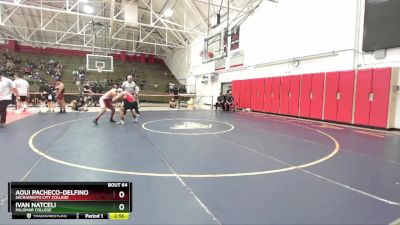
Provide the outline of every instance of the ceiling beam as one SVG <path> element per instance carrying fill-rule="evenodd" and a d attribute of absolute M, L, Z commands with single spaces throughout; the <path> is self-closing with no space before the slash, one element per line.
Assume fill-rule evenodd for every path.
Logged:
<path fill-rule="evenodd" d="M 109 21 L 111 20 L 111 18 L 102 16 L 97 16 L 78 12 L 70 11 L 59 9 L 46 8 L 42 8 L 38 6 L 21 4 L 17 4 L 10 2 L 8 2 L 0 1 L 0 5 L 8 5 L 33 9 L 46 11 L 58 13 L 57 12 L 73 15 L 77 15 L 94 19 L 99 19 Z M 165 27 L 149 24 L 139 22 L 137 23 L 133 23 L 140 26 L 151 27 L 155 27 L 155 28 L 167 30 L 175 32 L 184 33 L 191 33 L 204 34 L 203 32 L 195 31 L 191 31 L 183 29 L 176 29 L 169 27 Z M 114 19 L 115 22 L 125 23 L 125 21 L 124 20 Z M 147 5 L 145 2 L 144 3 Z"/>
<path fill-rule="evenodd" d="M 135 40 L 131 40 L 123 38 L 122 38 L 115 37 L 111 39 L 118 40 L 122 40 L 137 43 L 141 43 L 151 45 L 157 45 L 170 47 L 177 48 L 183 48 L 184 46 L 180 44 L 175 43 L 171 44 L 160 43 L 150 42 Z M 82 33 L 78 33 L 70 31 L 69 32 L 65 31 L 55 30 L 40 30 L 43 32 L 48 32 L 58 34 L 66 34 L 80 36 L 85 36 L 92 37 L 93 35 L 94 34 Z M 11 25 L 8 25 L 3 27 L 7 27 L 15 29 L 24 29 L 31 30 L 36 29 L 22 26 Z M 106 38 L 108 37 L 98 36 L 96 37 L 99 38 Z M 24 39 L 22 35 L 19 33 L 21 37 L 21 39 Z M 28 41 L 33 41 L 31 40 L 25 40 Z M 1 28 L 3 25 L 0 25 Z"/>
<path fill-rule="evenodd" d="M 212 6 L 216 6 L 220 7 L 221 6 L 223 8 L 227 9 L 228 7 L 224 5 L 220 6 L 222 5 L 219 3 L 214 3 L 214 1 L 212 0 L 211 1 L 205 0 L 192 0 L 190 1 L 198 2 L 204 4 L 208 4 L 206 5 L 210 4 Z M 230 10 L 237 11 L 241 11 L 242 9 L 230 6 L 229 9 Z M 220 0 L 221 3 L 222 0 Z"/>

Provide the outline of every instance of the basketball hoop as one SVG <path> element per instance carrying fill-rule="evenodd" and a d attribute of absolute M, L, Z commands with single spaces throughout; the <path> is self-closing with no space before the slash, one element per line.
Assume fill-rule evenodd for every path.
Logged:
<path fill-rule="evenodd" d="M 205 55 L 205 51 L 204 50 L 200 52 L 200 56 L 203 57 L 206 55 L 206 58 L 209 59 L 213 58 L 214 56 L 215 55 L 211 52 L 209 52 L 207 51 Z"/>
<path fill-rule="evenodd" d="M 113 62 L 113 58 L 112 56 L 108 56 L 91 54 L 87 54 L 86 57 L 86 70 L 89 71 L 96 71 L 100 73 L 104 71 L 105 72 L 113 72 L 114 70 Z"/>
<path fill-rule="evenodd" d="M 97 67 L 96 65 L 97 71 L 97 72 L 102 73 L 103 69 L 103 67 Z"/>
<path fill-rule="evenodd" d="M 95 63 L 97 71 L 100 73 L 102 73 L 103 70 L 105 66 L 105 63 L 100 61 L 96 61 Z"/>

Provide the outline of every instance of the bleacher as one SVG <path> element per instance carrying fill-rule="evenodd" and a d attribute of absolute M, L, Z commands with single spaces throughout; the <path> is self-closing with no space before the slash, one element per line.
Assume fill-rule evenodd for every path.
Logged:
<path fill-rule="evenodd" d="M 136 70 L 138 85 L 145 79 L 146 83 L 144 86 L 143 94 L 166 94 L 166 84 L 171 83 L 179 84 L 176 78 L 172 75 L 167 66 L 163 64 L 142 64 L 138 62 L 133 62 L 131 61 L 123 63 L 117 60 L 114 60 L 114 73 L 107 72 L 87 71 L 86 76 L 87 74 L 86 80 L 89 82 L 97 82 L 102 83 L 106 80 L 124 80 L 126 76 Z M 23 69 L 25 68 L 27 60 L 30 58 L 35 65 L 37 67 L 41 61 L 44 61 L 47 69 L 47 64 L 50 59 L 58 60 L 63 65 L 62 74 L 62 79 L 67 92 L 79 93 L 79 86 L 74 81 L 72 74 L 73 71 L 80 66 L 86 66 L 86 57 L 73 56 L 51 55 L 28 53 L 14 52 L 16 53 L 8 53 L 14 58 L 20 57 L 22 61 L 20 65 L 16 65 L 16 69 L 23 74 Z M 29 80 L 31 84 L 31 91 L 37 91 L 39 88 L 39 81 Z M 46 70 L 39 73 L 43 74 L 46 80 L 50 82 L 52 81 L 52 77 L 47 75 Z M 39 69 L 35 67 L 34 72 L 40 71 Z M 158 84 L 156 88 L 154 83 Z"/>

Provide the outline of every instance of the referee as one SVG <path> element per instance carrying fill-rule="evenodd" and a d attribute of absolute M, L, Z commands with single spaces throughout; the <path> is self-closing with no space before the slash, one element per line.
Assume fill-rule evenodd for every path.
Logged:
<path fill-rule="evenodd" d="M 123 82 L 121 87 L 124 91 L 128 91 L 130 93 L 135 96 L 135 98 L 137 101 L 138 107 L 135 108 L 136 114 L 140 115 L 139 109 L 139 102 L 138 95 L 140 91 L 139 87 L 136 84 L 133 80 L 133 79 L 132 75 L 128 75 L 127 78 L 127 80 Z"/>

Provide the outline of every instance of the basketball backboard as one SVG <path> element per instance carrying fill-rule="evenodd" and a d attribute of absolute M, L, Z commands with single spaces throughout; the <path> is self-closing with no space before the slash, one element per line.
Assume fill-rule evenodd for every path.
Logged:
<path fill-rule="evenodd" d="M 108 56 L 91 54 L 87 54 L 86 57 L 86 69 L 89 71 L 108 72 L 113 72 L 113 58 L 112 56 Z"/>
<path fill-rule="evenodd" d="M 226 29 L 223 29 L 220 31 L 210 35 L 204 39 L 204 48 L 202 52 L 202 59 L 203 63 L 207 63 L 221 58 L 226 57 L 227 41 Z"/>

